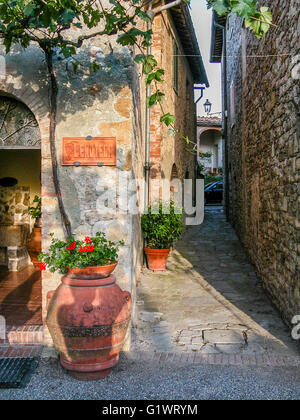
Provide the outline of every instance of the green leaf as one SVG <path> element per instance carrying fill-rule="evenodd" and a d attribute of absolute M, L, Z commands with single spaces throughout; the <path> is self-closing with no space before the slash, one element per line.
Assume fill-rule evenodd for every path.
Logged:
<path fill-rule="evenodd" d="M 28 16 L 32 15 L 35 9 L 35 8 L 34 4 L 30 3 L 28 3 L 24 8 L 23 13 L 27 16 Z"/>
<path fill-rule="evenodd" d="M 135 56 L 134 60 L 137 64 L 141 64 L 145 62 L 146 56 L 143 54 L 139 54 Z"/>
<path fill-rule="evenodd" d="M 244 1 L 239 0 L 237 1 L 233 1 L 232 3 L 231 12 L 236 14 L 241 17 L 245 18 L 249 18 L 252 14 L 256 12 L 256 6 L 253 2 L 252 0 L 242 0 Z"/>
<path fill-rule="evenodd" d="M 166 125 L 166 126 L 170 126 L 170 125 L 175 123 L 176 122 L 176 118 L 175 115 L 173 115 L 168 112 L 169 113 L 164 114 L 160 119 L 160 121 Z"/>
<path fill-rule="evenodd" d="M 226 0 L 215 0 L 211 3 L 215 12 L 220 16 L 226 15 L 229 11 L 228 5 Z"/>
<path fill-rule="evenodd" d="M 164 70 L 162 69 L 158 69 L 157 71 L 149 74 L 148 75 L 146 79 L 146 84 L 149 85 L 154 80 L 158 82 L 163 82 L 163 79 L 161 78 L 164 74 Z"/>
<path fill-rule="evenodd" d="M 144 74 L 148 74 L 152 72 L 153 70 L 157 65 L 158 64 L 157 61 L 153 55 L 149 55 L 145 57 L 145 60 L 143 66 L 143 72 Z"/>
<path fill-rule="evenodd" d="M 161 91 L 157 90 L 156 92 L 149 97 L 147 99 L 147 104 L 150 108 L 151 107 L 155 105 L 159 102 L 161 102 L 162 99 L 165 95 Z"/>
<path fill-rule="evenodd" d="M 60 53 L 64 55 L 65 58 L 69 58 L 74 55 L 76 54 L 76 50 L 74 46 L 65 46 L 61 48 Z"/>

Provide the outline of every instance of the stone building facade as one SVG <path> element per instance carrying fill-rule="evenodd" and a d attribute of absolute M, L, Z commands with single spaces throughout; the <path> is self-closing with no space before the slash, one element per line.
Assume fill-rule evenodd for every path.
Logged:
<path fill-rule="evenodd" d="M 116 41 L 117 36 L 101 37 L 87 40 L 78 52 L 77 59 L 84 65 L 74 73 L 70 62 L 56 55 L 55 70 L 59 87 L 56 144 L 63 201 L 71 221 L 73 233 L 79 237 L 94 234 L 99 231 L 105 232 L 109 240 L 125 240 L 125 246 L 120 250 L 119 263 L 115 273 L 120 287 L 131 292 L 134 300 L 136 276 L 142 264 L 143 242 L 140 225 L 140 217 L 125 209 L 120 194 L 126 190 L 135 193 L 138 189 L 138 201 L 142 206 L 144 197 L 138 187 L 137 180 L 144 179 L 145 151 L 145 84 L 133 59 L 135 51 L 121 46 Z M 10 151 L 40 149 L 41 157 L 36 169 L 32 159 L 23 160 L 23 166 L 32 172 L 41 173 L 42 221 L 42 246 L 45 250 L 50 243 L 49 233 L 53 231 L 56 237 L 63 238 L 62 224 L 53 182 L 49 140 L 49 88 L 45 60 L 39 48 L 33 44 L 25 50 L 16 45 L 8 56 L 2 46 L 0 53 L 5 56 L 6 76 L 0 79 L 0 94 L 3 101 L 18 101 L 18 109 L 25 107 L 24 115 L 33 115 L 36 122 L 34 136 L 17 136 L 14 146 L 4 141 L 0 146 L 1 158 L 4 162 L 4 152 Z M 194 83 L 208 83 L 187 6 L 183 3 L 177 10 L 165 11 L 155 17 L 154 24 L 153 51 L 160 64 L 167 69 L 165 86 L 166 98 L 164 105 L 166 112 L 174 112 L 178 119 L 178 128 L 196 141 L 195 110 L 193 90 Z M 151 176 L 171 178 L 172 167 L 176 165 L 180 178 L 188 166 L 193 174 L 194 157 L 184 152 L 183 141 L 170 137 L 160 122 L 161 110 L 155 107 L 151 111 L 151 143 L 150 147 L 151 165 Z M 62 139 L 66 137 L 80 137 L 85 138 L 90 137 L 115 137 L 117 145 L 117 162 L 115 166 L 62 166 Z M 194 52 L 197 58 L 178 57 L 178 92 L 173 91 L 170 61 L 173 57 L 170 46 L 175 43 L 182 54 Z M 46 294 L 60 283 L 60 275 L 44 272 L 42 281 L 43 315 L 46 316 Z M 89 64 L 96 59 L 101 69 L 94 73 L 89 72 Z M 99 212 L 99 205 L 106 202 L 113 206 L 113 211 Z M 185 16 L 180 29 L 175 28 L 176 13 Z M 78 37 L 78 29 L 70 29 L 68 36 Z M 16 169 L 15 176 L 21 182 L 22 176 Z M 2 177 L 13 175 L 0 172 Z"/>
<path fill-rule="evenodd" d="M 222 19 L 214 17 L 212 52 L 212 62 L 222 62 L 223 71 L 224 127 L 226 138 L 226 195 L 227 213 L 258 271 L 265 287 L 287 323 L 290 324 L 293 316 L 300 314 L 300 157 L 299 118 L 300 100 L 300 9 L 298 0 L 265 0 L 260 3 L 269 6 L 273 13 L 275 27 L 271 27 L 264 39 L 258 40 L 244 28 L 241 19 L 231 16 L 225 30 L 221 29 Z"/>

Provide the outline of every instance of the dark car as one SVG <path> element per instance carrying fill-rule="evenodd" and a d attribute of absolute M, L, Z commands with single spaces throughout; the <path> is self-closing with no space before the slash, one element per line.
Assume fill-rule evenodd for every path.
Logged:
<path fill-rule="evenodd" d="M 218 203 L 222 203 L 223 199 L 223 181 L 218 181 L 211 183 L 205 187 L 204 192 L 205 200 L 205 204 Z"/>

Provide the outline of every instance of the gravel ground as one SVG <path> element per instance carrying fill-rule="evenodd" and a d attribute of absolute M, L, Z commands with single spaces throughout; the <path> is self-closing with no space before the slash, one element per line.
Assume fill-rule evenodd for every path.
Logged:
<path fill-rule="evenodd" d="M 236 399 L 240 400 L 263 399 L 271 400 L 278 399 L 300 399 L 300 370 L 293 368 L 254 368 L 226 366 L 197 365 L 180 367 L 173 365 L 160 365 L 147 362 L 136 362 L 128 356 L 121 355 L 120 363 L 114 369 L 110 376 L 100 381 L 92 382 L 80 382 L 68 376 L 60 367 L 56 361 L 41 362 L 26 389 L 16 390 L 0 390 L 0 400 L 39 400 L 127 400 L 135 399 L 140 400 L 179 400 L 183 399 L 202 400 Z"/>

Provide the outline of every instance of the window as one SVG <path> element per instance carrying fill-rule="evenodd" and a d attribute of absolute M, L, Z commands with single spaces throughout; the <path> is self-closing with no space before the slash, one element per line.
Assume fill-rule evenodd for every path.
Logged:
<path fill-rule="evenodd" d="M 178 58 L 179 52 L 179 50 L 175 40 L 173 42 L 173 86 L 176 92 L 178 92 L 178 62 L 179 56 Z"/>

